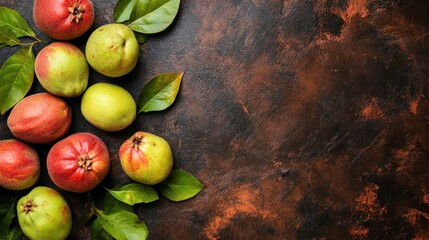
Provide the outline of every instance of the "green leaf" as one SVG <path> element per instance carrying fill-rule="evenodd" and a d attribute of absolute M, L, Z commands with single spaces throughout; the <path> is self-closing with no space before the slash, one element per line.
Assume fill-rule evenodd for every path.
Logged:
<path fill-rule="evenodd" d="M 186 171 L 174 169 L 166 180 L 163 181 L 158 187 L 158 189 L 164 196 L 173 201 L 180 201 L 188 199 L 193 197 L 201 191 L 204 187 L 204 185 L 192 175 Z"/>
<path fill-rule="evenodd" d="M 27 94 L 30 89 L 33 82 L 34 76 L 34 64 L 35 58 L 32 51 L 32 45 L 27 47 L 22 48 L 13 55 L 6 60 L 2 66 L 0 70 L 0 113 L 3 114 L 11 108 L 20 100 Z"/>
<path fill-rule="evenodd" d="M 180 0 L 138 0 L 131 14 L 131 22 L 128 26 L 134 31 L 147 34 L 151 34 L 158 33 L 166 29 L 172 23 L 176 16 L 178 12 L 180 4 Z"/>
<path fill-rule="evenodd" d="M 113 190 L 107 189 L 110 194 L 120 201 L 125 203 L 129 205 L 132 205 L 140 203 L 147 203 L 155 201 L 159 199 L 158 196 L 157 192 L 150 186 L 137 183 L 130 183 L 132 184 L 128 184 L 121 187 L 117 190 Z"/>
<path fill-rule="evenodd" d="M 0 28 L 0 47 L 6 46 L 15 46 L 20 44 L 20 41 L 9 28 Z"/>
<path fill-rule="evenodd" d="M 88 222 L 89 222 L 92 217 L 95 213 L 95 211 L 94 207 L 91 203 L 87 202 L 87 204 L 86 202 L 83 210 L 82 213 L 77 222 L 78 225 L 84 225 Z"/>
<path fill-rule="evenodd" d="M 13 203 L 4 204 L 2 207 L 2 212 L 0 216 L 0 237 L 8 234 L 10 230 L 10 226 L 12 222 L 14 217 L 16 216 L 15 207 L 15 202 L 11 202 Z M 9 209 L 6 211 L 4 211 L 6 207 L 7 208 Z"/>
<path fill-rule="evenodd" d="M 105 213 L 109 213 L 108 214 L 121 211 L 127 211 L 133 213 L 134 213 L 134 211 L 133 207 L 120 201 L 115 198 L 109 193 L 108 192 L 105 194 L 104 203 L 104 209 Z M 107 240 L 114 239 L 101 225 L 98 219 L 99 218 L 95 219 L 92 225 L 91 231 L 92 239 L 96 240 L 100 239 L 101 240 Z M 113 188 L 113 189 L 118 190 L 121 186 L 122 185 L 118 185 Z"/>
<path fill-rule="evenodd" d="M 139 113 L 141 112 L 160 111 L 165 109 L 169 107 L 175 100 L 179 90 L 182 79 L 184 72 L 180 73 L 163 73 L 154 77 L 151 81 L 146 84 L 142 89 L 138 99 L 138 104 L 140 109 Z"/>
<path fill-rule="evenodd" d="M 113 213 L 118 211 L 122 211 L 134 212 L 134 208 L 133 207 L 118 200 L 114 197 L 108 192 L 107 192 L 104 199 L 104 211 L 108 213 Z"/>
<path fill-rule="evenodd" d="M 118 1 L 114 9 L 114 21 L 117 22 L 124 22 L 129 20 L 131 15 L 131 13 L 135 5 L 137 0 L 118 0 Z"/>
<path fill-rule="evenodd" d="M 135 35 L 137 40 L 140 44 L 142 44 L 146 43 L 148 37 L 147 35 L 142 33 L 134 32 Z"/>
<path fill-rule="evenodd" d="M 4 215 L 8 213 L 10 211 L 11 205 L 12 207 L 15 203 L 15 199 L 11 199 L 13 200 L 8 200 L 5 202 L 1 202 L 0 205 L 0 215 Z"/>
<path fill-rule="evenodd" d="M 36 37 L 36 35 L 22 16 L 21 14 L 14 10 L 6 7 L 0 7 L 0 29 L 7 28 L 13 32 L 17 38 L 26 36 L 35 37 Z"/>
<path fill-rule="evenodd" d="M 19 226 L 16 226 L 11 229 L 10 230 L 7 235 L 6 234 L 5 240 L 16 240 L 21 239 L 22 235 L 22 231 Z"/>
<path fill-rule="evenodd" d="M 92 224 L 91 229 L 91 239 L 94 240 L 114 240 L 114 239 L 109 233 L 105 231 L 97 217 Z"/>
<path fill-rule="evenodd" d="M 147 239 L 149 231 L 145 223 L 141 221 L 135 213 L 130 212 L 121 210 L 113 213 L 107 213 L 101 210 L 96 210 L 97 218 L 103 229 L 107 232 L 113 237 L 118 240 L 134 240 Z"/>
<path fill-rule="evenodd" d="M 149 13 L 150 12 L 150 8 L 148 7 L 151 5 L 151 1 L 153 0 L 137 0 L 134 6 L 130 16 L 130 21 L 132 22 L 141 17 Z"/>

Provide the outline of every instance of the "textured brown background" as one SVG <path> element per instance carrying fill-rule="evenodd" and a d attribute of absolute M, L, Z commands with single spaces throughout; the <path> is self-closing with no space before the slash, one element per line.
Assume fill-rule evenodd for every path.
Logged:
<path fill-rule="evenodd" d="M 140 115 L 130 128 L 116 133 L 106 133 L 96 129 L 83 120 L 79 108 L 80 98 L 66 100 L 73 106 L 74 122 L 70 132 L 91 131 L 104 139 L 111 152 L 113 164 L 110 175 L 103 184 L 109 186 L 121 182 L 129 182 L 118 164 L 117 152 L 121 143 L 135 131 L 142 130 L 161 135 L 170 142 L 175 156 L 175 167 L 191 172 L 207 186 L 192 200 L 174 203 L 164 198 L 154 203 L 136 206 L 136 211 L 149 228 L 152 239 L 429 239 L 429 104 L 428 99 L 429 61 L 429 4 L 424 0 L 286 0 L 282 1 L 246 0 L 203 1 L 187 0 L 183 2 L 176 21 L 166 32 L 152 37 L 141 48 L 141 55 L 136 70 L 121 79 L 109 79 L 92 71 L 90 83 L 113 82 L 128 89 L 136 99 L 141 87 L 155 75 L 162 72 L 184 71 L 185 75 L 176 103 L 167 111 Z M 91 30 L 103 24 L 113 22 L 113 11 L 116 1 L 94 0 L 97 20 Z M 31 15 L 32 1 L 12 1 L 0 0 L 0 4 L 20 11 L 36 31 Z M 87 195 L 62 192 L 71 204 L 75 215 L 79 215 Z M 71 239 L 88 239 L 89 227 L 74 226 Z M 6 125 L 7 114 L 1 117 L 1 139 L 12 137 Z M 0 49 L 1 64 L 15 49 Z M 44 168 L 39 184 L 52 186 Z M 72 41 L 83 49 L 87 35 Z M 50 145 L 37 146 L 42 157 L 46 155 Z M 43 91 L 36 79 L 31 93 Z M 94 194 L 104 194 L 103 190 L 95 190 Z M 41 38 L 52 41 L 38 32 Z M 41 48 L 40 44 L 35 49 L 36 54 Z"/>

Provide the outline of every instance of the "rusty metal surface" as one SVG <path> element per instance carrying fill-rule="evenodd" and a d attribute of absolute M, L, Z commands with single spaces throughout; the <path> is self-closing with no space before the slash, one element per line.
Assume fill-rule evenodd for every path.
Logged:
<path fill-rule="evenodd" d="M 191 172 L 207 186 L 196 198 L 176 204 L 163 198 L 157 202 L 135 207 L 138 214 L 150 229 L 150 239 L 429 239 L 429 104 L 428 100 L 429 36 L 429 5 L 423 0 L 406 1 L 358 0 L 294 0 L 276 1 L 250 0 L 201 1 L 187 0 L 182 2 L 178 18 L 167 32 L 154 36 L 141 47 L 141 55 L 136 69 L 128 75 L 119 79 L 109 79 L 92 71 L 89 83 L 110 82 L 126 87 L 136 99 L 143 84 L 160 72 L 184 71 L 185 75 L 176 103 L 167 111 L 139 115 L 133 125 L 121 132 L 107 133 L 96 129 L 83 120 L 79 108 L 80 98 L 67 100 L 73 107 L 73 126 L 69 132 L 89 131 L 101 137 L 109 147 L 113 162 L 111 173 L 103 184 L 108 186 L 121 182 L 129 182 L 118 164 L 118 150 L 121 143 L 135 131 L 142 130 L 163 136 L 171 144 L 175 158 L 174 166 Z M 96 19 L 92 29 L 113 21 L 113 11 L 116 1 L 94 0 Z M 0 1 L 0 5 L 10 7 L 21 12 L 35 30 L 29 1 Z M 71 204 L 75 215 L 79 215 L 87 195 L 62 192 Z M 89 235 L 89 227 L 74 227 L 70 239 L 86 239 Z M 6 125 L 7 114 L 1 117 L 1 139 L 12 137 Z M 39 184 L 53 186 L 44 168 Z M 83 48 L 88 34 L 72 42 Z M 41 156 L 46 156 L 49 145 L 37 146 Z M 2 49 L 0 63 L 10 54 L 12 50 Z M 35 80 L 31 93 L 44 91 Z"/>

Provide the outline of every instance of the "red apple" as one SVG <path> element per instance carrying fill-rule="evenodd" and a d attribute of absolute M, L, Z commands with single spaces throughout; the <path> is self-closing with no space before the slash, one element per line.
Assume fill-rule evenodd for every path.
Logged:
<path fill-rule="evenodd" d="M 54 144 L 50 150 L 47 157 L 47 168 L 49 176 L 55 185 L 61 189 L 72 192 L 80 193 L 89 191 L 96 187 L 106 176 L 110 167 L 110 160 L 108 150 L 104 142 L 99 138 L 93 134 L 89 133 L 75 133 Z"/>
<path fill-rule="evenodd" d="M 59 40 L 71 40 L 84 34 L 92 25 L 94 21 L 94 10 L 92 2 L 89 0 L 35 0 L 33 7 L 33 17 L 36 25 L 41 32 L 54 39 Z"/>
<path fill-rule="evenodd" d="M 40 177 L 40 162 L 38 154 L 34 148 L 16 139 L 8 139 L 0 141 L 0 186 L 10 190 L 24 190 L 34 185 Z"/>
<path fill-rule="evenodd" d="M 39 144 L 52 142 L 58 140 L 66 134 L 71 124 L 72 117 L 71 109 L 67 103 L 64 100 L 49 93 L 38 93 L 26 97 L 17 103 L 11 112 L 7 120 L 7 124 L 10 130 L 15 137 L 23 141 L 33 143 L 39 143 Z"/>

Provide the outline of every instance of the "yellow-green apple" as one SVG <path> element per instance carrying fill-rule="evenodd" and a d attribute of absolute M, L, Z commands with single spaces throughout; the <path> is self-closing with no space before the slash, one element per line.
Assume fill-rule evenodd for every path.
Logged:
<path fill-rule="evenodd" d="M 0 186 L 10 190 L 24 190 L 34 185 L 40 177 L 40 162 L 38 153 L 34 148 L 16 139 L 0 140 Z"/>
<path fill-rule="evenodd" d="M 105 131 L 118 131 L 130 126 L 135 119 L 137 107 L 132 95 L 125 89 L 116 85 L 108 83 L 96 83 L 88 88 L 82 96 L 81 105 L 81 111 L 85 119 L 94 126 Z"/>
<path fill-rule="evenodd" d="M 50 187 L 42 186 L 37 186 L 24 196 L 17 202 L 17 212 L 18 222 L 24 234 L 30 239 L 57 240 L 65 240 L 69 235 L 72 228 L 72 216 L 70 208 L 64 197 L 58 192 Z"/>
<path fill-rule="evenodd" d="M 35 62 L 35 73 L 40 84 L 49 92 L 55 95 L 63 97 L 76 97 L 81 95 L 85 90 L 87 88 L 89 75 L 89 67 L 84 54 L 77 46 L 67 42 L 53 42 L 41 50 L 37 55 Z"/>
<path fill-rule="evenodd" d="M 102 74 L 111 77 L 120 77 L 130 72 L 137 65 L 139 54 L 139 45 L 133 31 L 127 25 L 116 23 L 112 23 L 101 26 L 92 32 L 87 41 L 85 49 L 85 54 L 88 62 L 94 70 Z"/>
<path fill-rule="evenodd" d="M 49 151 L 47 158 L 47 168 L 49 176 L 55 185 L 61 189 L 72 192 L 82 193 L 90 191 L 98 185 L 107 175 L 110 167 L 110 162 L 109 153 L 106 145 L 100 138 L 93 134 L 85 132 L 78 133 L 75 133 L 59 141 L 53 145 Z"/>
<path fill-rule="evenodd" d="M 128 177 L 137 182 L 149 185 L 153 185 L 161 182 L 167 178 L 171 171 L 173 166 L 173 158 L 170 146 L 166 140 L 159 136 L 146 132 L 140 131 L 136 133 L 122 144 L 119 151 L 120 162 L 123 170 Z"/>
<path fill-rule="evenodd" d="M 33 15 L 34 21 L 38 29 L 50 37 L 57 40 L 70 40 L 78 37 L 84 34 L 92 25 L 94 21 L 94 10 L 92 2 L 89 0 L 35 0 L 33 6 Z"/>
<path fill-rule="evenodd" d="M 7 124 L 12 134 L 19 139 L 26 142 L 42 144 L 45 143 L 49 143 L 58 140 L 66 134 L 71 124 L 72 114 L 70 106 L 61 98 L 45 92 L 27 96 L 17 103 L 12 110 L 7 120 Z"/>

